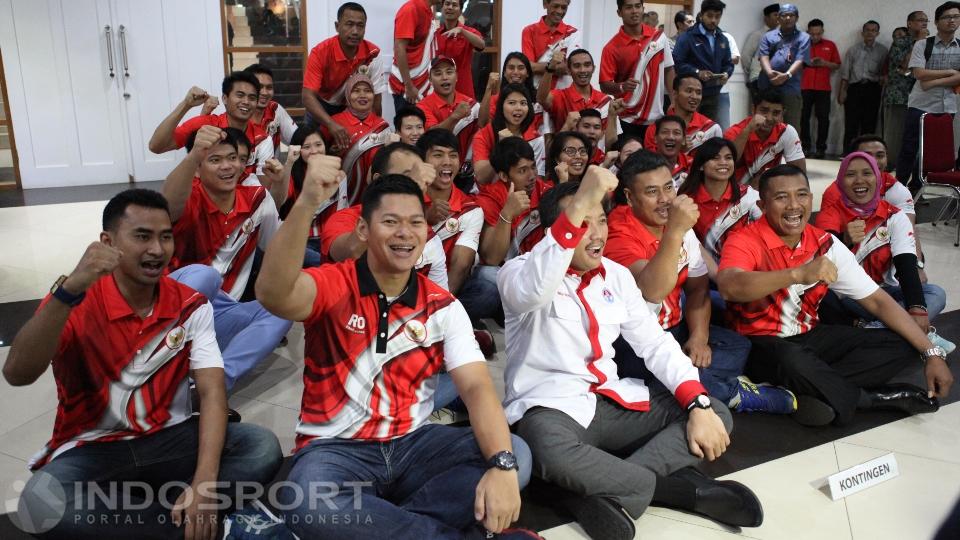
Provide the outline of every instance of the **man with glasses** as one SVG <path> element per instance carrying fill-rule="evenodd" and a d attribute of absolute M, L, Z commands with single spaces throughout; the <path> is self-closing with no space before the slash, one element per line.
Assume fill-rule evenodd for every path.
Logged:
<path fill-rule="evenodd" d="M 915 41 L 927 39 L 928 16 L 922 11 L 914 11 L 908 17 L 907 22 L 908 36 L 893 40 L 888 57 L 887 75 L 884 96 L 883 138 L 888 143 L 889 164 L 895 168 L 901 148 L 908 98 L 915 82 L 908 65 Z"/>
<path fill-rule="evenodd" d="M 920 118 L 925 113 L 948 113 L 955 116 L 957 109 L 955 89 L 960 83 L 960 44 L 955 35 L 960 22 L 960 2 L 950 1 L 936 7 L 935 16 L 937 35 L 915 42 L 908 66 L 917 80 L 909 96 L 902 146 L 898 160 L 896 174 L 898 181 L 908 185 L 911 177 L 919 180 L 919 172 L 916 161 L 919 146 Z"/>
<path fill-rule="evenodd" d="M 762 66 L 762 72 L 758 81 L 758 87 L 760 91 L 771 88 L 775 89 L 782 97 L 785 112 L 784 121 L 799 131 L 802 107 L 801 78 L 805 62 L 810 61 L 810 36 L 796 27 L 800 10 L 793 4 L 781 4 L 779 12 L 780 26 L 764 35 L 757 52 Z"/>
<path fill-rule="evenodd" d="M 850 142 L 859 135 L 875 133 L 882 89 L 883 64 L 887 57 L 888 51 L 884 45 L 875 42 L 880 30 L 880 24 L 871 19 L 863 25 L 861 34 L 863 41 L 848 49 L 842 62 L 840 87 L 837 101 L 845 107 L 845 128 L 843 146 L 845 150 Z"/>

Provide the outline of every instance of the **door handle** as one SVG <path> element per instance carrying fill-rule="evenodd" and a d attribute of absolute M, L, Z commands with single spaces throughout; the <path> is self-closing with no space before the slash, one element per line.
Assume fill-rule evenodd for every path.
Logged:
<path fill-rule="evenodd" d="M 105 25 L 105 32 L 107 47 L 108 64 L 109 70 L 109 75 L 112 79 L 115 77 L 115 71 L 113 50 L 112 35 L 112 30 L 110 25 Z"/>
<path fill-rule="evenodd" d="M 126 29 L 124 25 L 119 25 L 119 36 L 121 47 L 121 53 L 124 73 L 124 77 L 130 77 L 129 68 L 127 48 L 126 41 Z"/>

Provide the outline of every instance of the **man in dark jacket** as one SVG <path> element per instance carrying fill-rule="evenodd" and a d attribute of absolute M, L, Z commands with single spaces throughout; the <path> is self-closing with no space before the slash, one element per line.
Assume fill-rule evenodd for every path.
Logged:
<path fill-rule="evenodd" d="M 678 73 L 695 73 L 703 83 L 703 99 L 698 112 L 712 119 L 718 118 L 718 112 L 723 109 L 729 109 L 729 95 L 720 93 L 721 88 L 727 83 L 734 70 L 729 42 L 718 26 L 726 5 L 720 0 L 704 0 L 700 11 L 700 22 L 679 37 L 673 52 L 674 61 Z"/>

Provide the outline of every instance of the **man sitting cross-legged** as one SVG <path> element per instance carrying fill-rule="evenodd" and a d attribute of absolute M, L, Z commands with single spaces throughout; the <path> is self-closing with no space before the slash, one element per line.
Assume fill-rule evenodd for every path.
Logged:
<path fill-rule="evenodd" d="M 798 396 L 797 422 L 808 425 L 849 424 L 857 409 L 891 409 L 912 413 L 937 411 L 936 397 L 946 397 L 953 380 L 942 349 L 934 346 L 906 311 L 868 276 L 849 249 L 836 237 L 808 224 L 812 203 L 809 181 L 801 168 L 783 164 L 764 173 L 760 179 L 759 204 L 765 216 L 730 236 L 723 246 L 717 280 L 733 328 L 753 341 L 746 371 L 751 377 L 786 386 Z M 818 308 L 828 290 L 853 299 L 890 330 L 818 324 Z M 919 371 L 923 366 L 927 390 L 907 384 L 888 385 L 889 381 L 903 371 Z"/>
<path fill-rule="evenodd" d="M 262 483 L 270 481 L 282 462 L 277 436 L 258 426 L 227 422 L 223 363 L 216 339 L 210 302 L 194 290 L 162 275 L 174 251 L 174 235 L 166 200 L 156 192 L 135 188 L 118 194 L 105 205 L 101 238 L 88 247 L 74 271 L 55 282 L 54 289 L 15 338 L 3 368 L 4 377 L 13 387 L 33 384 L 51 365 L 59 399 L 52 437 L 29 464 L 36 472 L 21 494 L 19 515 L 46 538 L 214 538 L 219 522 L 214 482 Z M 188 378 L 193 377 L 200 399 L 199 416 L 192 416 Z M 118 508 L 98 493 L 116 493 L 122 489 L 127 502 Z M 178 496 L 176 486 L 190 486 Z M 176 509 L 163 505 L 177 500 Z"/>
<path fill-rule="evenodd" d="M 357 230 L 368 249 L 360 258 L 304 270 L 299 269 L 315 207 L 338 189 L 340 160 L 335 157 L 316 155 L 310 157 L 304 188 L 268 249 L 256 287 L 259 300 L 276 315 L 305 323 L 304 388 L 294 463 L 288 481 L 311 494 L 317 484 L 340 486 L 339 492 L 320 501 L 300 497 L 290 486 L 280 490 L 287 525 L 301 538 L 441 539 L 484 538 L 484 528 L 498 534 L 519 516 L 520 490 L 529 476 L 525 444 L 511 435 L 463 306 L 453 296 L 415 271 L 414 266 L 424 248 L 429 228 L 425 219 L 423 192 L 413 180 L 401 175 L 386 175 L 369 186 L 362 198 L 362 218 Z M 446 367 L 470 413 L 473 430 L 428 423 L 439 372 Z M 502 537 L 531 538 L 530 533 L 507 533 Z"/>
<path fill-rule="evenodd" d="M 602 200 L 618 186 L 614 174 L 592 165 L 581 184 L 562 184 L 545 194 L 540 209 L 547 236 L 529 252 L 506 262 L 497 277 L 506 316 L 506 416 L 533 451 L 537 475 L 582 497 L 568 506 L 591 538 L 632 539 L 635 533 L 633 519 L 639 518 L 651 502 L 695 512 L 732 525 L 757 527 L 763 519 L 760 503 L 749 489 L 733 482 L 715 482 L 692 469 L 701 459 L 715 460 L 730 444 L 731 416 L 724 403 L 708 397 L 695 368 L 673 337 L 661 329 L 628 269 L 602 256 L 608 230 Z M 640 379 L 620 379 L 613 357 L 613 343 L 621 334 L 669 391 L 651 394 Z"/>

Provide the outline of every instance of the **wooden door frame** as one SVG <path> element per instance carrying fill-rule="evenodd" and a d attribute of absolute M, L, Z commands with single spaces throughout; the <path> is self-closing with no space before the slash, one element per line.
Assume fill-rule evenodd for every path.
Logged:
<path fill-rule="evenodd" d="M 12 159 L 14 172 L 15 184 L 0 184 L 0 190 L 13 189 L 21 190 L 22 188 L 19 166 L 19 161 L 17 152 L 12 118 L 10 108 L 10 104 L 6 84 L 5 73 L 3 65 L 2 55 L 0 55 L 0 90 L 2 90 L 2 95 L 5 120 L 0 120 L 0 125 L 6 125 L 12 154 Z"/>

